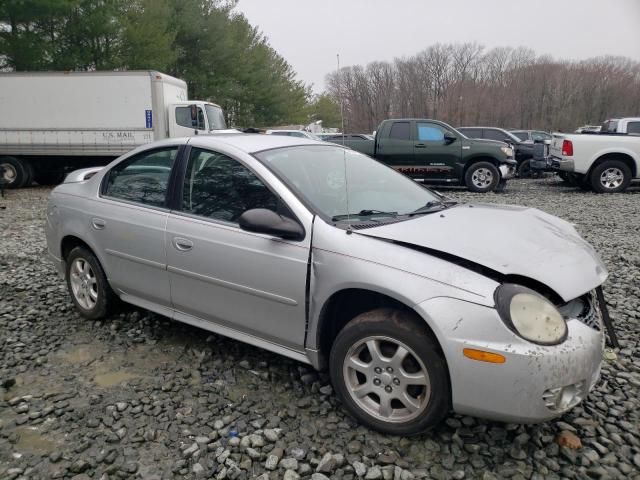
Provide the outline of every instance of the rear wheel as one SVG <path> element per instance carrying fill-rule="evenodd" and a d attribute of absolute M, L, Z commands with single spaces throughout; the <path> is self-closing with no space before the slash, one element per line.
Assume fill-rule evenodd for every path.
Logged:
<path fill-rule="evenodd" d="M 66 279 L 69 292 L 76 307 L 82 316 L 89 319 L 99 319 L 105 317 L 114 305 L 116 298 L 108 282 L 105 274 L 98 260 L 93 253 L 84 247 L 79 246 L 72 249 L 66 260 Z"/>
<path fill-rule="evenodd" d="M 485 193 L 493 190 L 497 187 L 501 177 L 499 172 L 496 166 L 489 162 L 478 162 L 471 165 L 465 174 L 465 183 L 468 189 L 471 191 L 479 193 Z"/>
<path fill-rule="evenodd" d="M 594 168 L 590 176 L 590 185 L 597 193 L 614 193 L 621 192 L 627 189 L 631 181 L 632 174 L 630 168 L 623 162 L 619 160 L 607 160 Z"/>
<path fill-rule="evenodd" d="M 330 374 L 336 393 L 350 413 L 365 425 L 385 433 L 400 435 L 417 434 L 437 424 L 446 416 L 450 407 L 450 389 L 446 364 L 437 343 L 413 313 L 390 309 L 378 309 L 357 316 L 341 330 L 332 347 L 330 358 Z"/>
<path fill-rule="evenodd" d="M 7 188 L 19 188 L 25 185 L 25 184 L 29 178 L 29 167 L 17 158 L 5 156 L 7 157 L 0 157 L 0 170 L 2 173 L 2 180 Z"/>

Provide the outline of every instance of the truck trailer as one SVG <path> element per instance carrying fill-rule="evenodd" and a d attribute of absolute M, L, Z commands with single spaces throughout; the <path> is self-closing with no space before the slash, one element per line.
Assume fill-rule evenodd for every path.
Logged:
<path fill-rule="evenodd" d="M 16 188 L 36 182 L 43 185 L 59 183 L 69 171 L 81 168 L 103 165 L 134 148 L 149 142 L 166 138 L 198 135 L 227 129 L 220 106 L 209 102 L 188 100 L 187 82 L 156 71 L 128 71 L 124 72 L 14 72 L 0 74 L 0 167 L 6 187 Z"/>

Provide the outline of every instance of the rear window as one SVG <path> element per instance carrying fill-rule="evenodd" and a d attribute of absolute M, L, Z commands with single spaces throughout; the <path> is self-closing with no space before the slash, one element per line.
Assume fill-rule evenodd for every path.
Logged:
<path fill-rule="evenodd" d="M 618 121 L 616 120 L 609 120 L 604 122 L 601 128 L 601 132 L 604 132 L 613 133 L 617 132 L 618 125 Z"/>
<path fill-rule="evenodd" d="M 627 133 L 632 134 L 640 134 L 640 121 L 636 121 L 634 122 L 629 122 L 627 125 Z"/>

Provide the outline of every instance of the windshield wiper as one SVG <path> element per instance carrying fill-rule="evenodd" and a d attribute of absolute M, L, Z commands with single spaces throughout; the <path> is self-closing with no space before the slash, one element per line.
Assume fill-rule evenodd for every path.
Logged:
<path fill-rule="evenodd" d="M 416 215 L 432 213 L 438 211 L 443 210 L 456 203 L 451 201 L 429 201 L 423 206 L 414 211 L 407 214 L 409 217 Z"/>
<path fill-rule="evenodd" d="M 337 221 L 347 219 L 351 217 L 364 217 L 379 216 L 377 215 L 384 216 L 396 216 L 398 212 L 389 212 L 378 210 L 364 209 L 357 213 L 337 215 L 332 217 L 332 221 Z"/>

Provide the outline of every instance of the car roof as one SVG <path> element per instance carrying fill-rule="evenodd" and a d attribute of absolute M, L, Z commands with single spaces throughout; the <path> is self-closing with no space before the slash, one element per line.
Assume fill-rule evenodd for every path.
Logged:
<path fill-rule="evenodd" d="M 314 140 L 304 137 L 294 137 L 274 135 L 233 133 L 229 134 L 222 134 L 200 135 L 196 137 L 190 137 L 190 142 L 199 145 L 197 146 L 208 147 L 213 149 L 222 144 L 233 147 L 248 153 L 253 153 L 269 149 L 305 145 L 319 145 L 323 146 L 334 145 L 321 141 Z"/>

